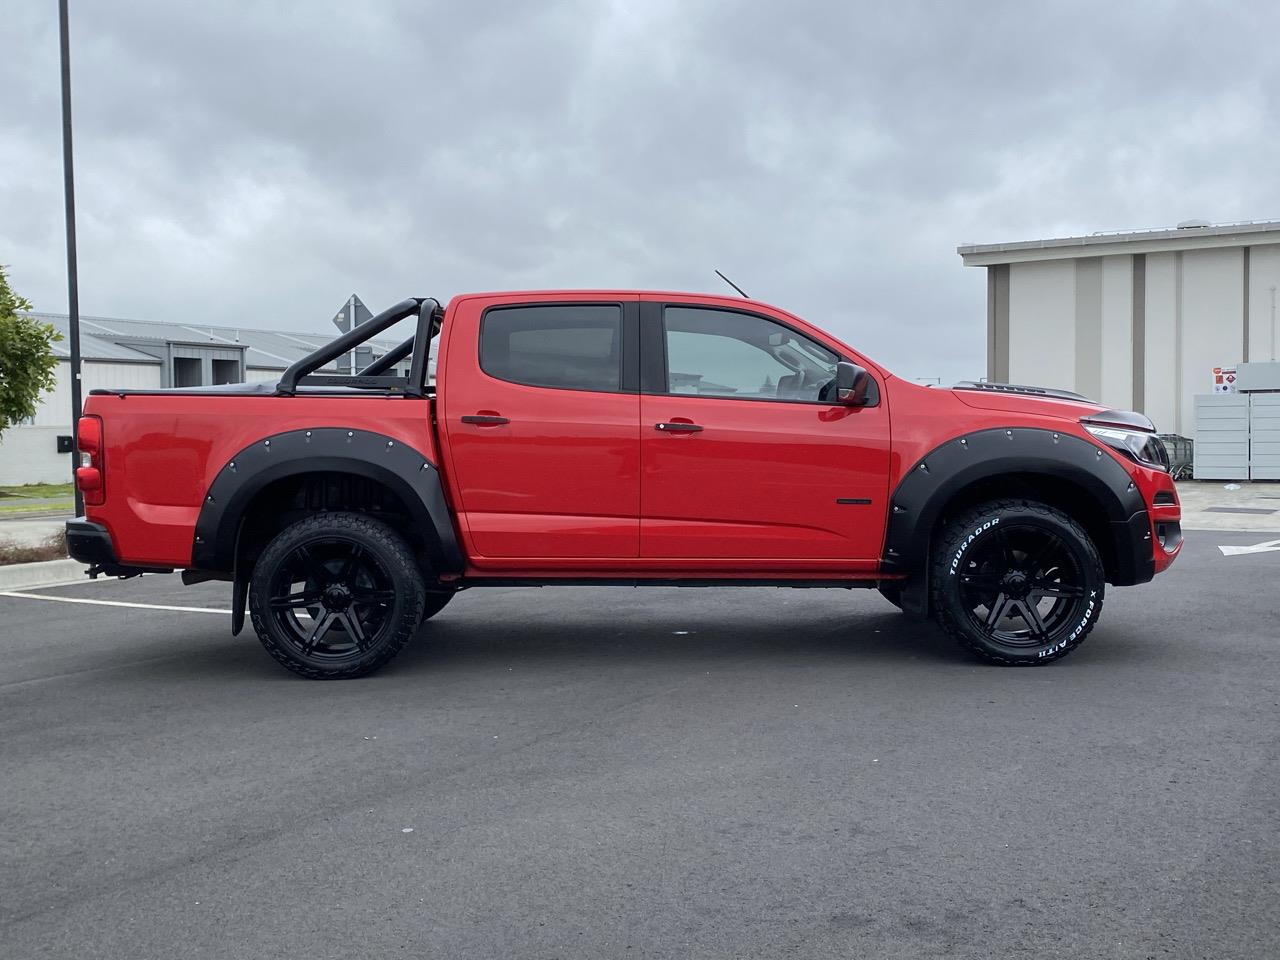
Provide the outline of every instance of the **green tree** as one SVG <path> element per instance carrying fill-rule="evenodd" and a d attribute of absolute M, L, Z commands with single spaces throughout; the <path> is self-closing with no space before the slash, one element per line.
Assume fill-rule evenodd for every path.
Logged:
<path fill-rule="evenodd" d="M 31 303 L 11 290 L 4 267 L 0 265 L 0 435 L 10 426 L 35 414 L 41 393 L 53 390 L 56 384 L 55 371 L 59 362 L 51 346 L 62 339 L 62 335 L 52 326 L 21 315 L 19 311 L 31 311 Z"/>

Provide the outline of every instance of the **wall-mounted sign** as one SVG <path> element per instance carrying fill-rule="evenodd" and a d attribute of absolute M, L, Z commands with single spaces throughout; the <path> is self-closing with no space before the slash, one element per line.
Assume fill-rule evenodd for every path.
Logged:
<path fill-rule="evenodd" d="M 1236 392 L 1237 368 L 1233 367 L 1213 367 L 1213 392 L 1219 394 Z"/>

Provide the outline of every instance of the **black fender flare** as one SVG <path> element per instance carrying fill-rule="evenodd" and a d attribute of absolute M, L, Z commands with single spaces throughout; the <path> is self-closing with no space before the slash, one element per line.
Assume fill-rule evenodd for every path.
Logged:
<path fill-rule="evenodd" d="M 192 554 L 193 569 L 235 573 L 238 582 L 245 573 L 234 569 L 243 516 L 256 495 L 268 485 L 284 478 L 320 472 L 345 472 L 379 482 L 395 493 L 410 511 L 412 523 L 435 535 L 427 537 L 429 558 L 435 574 L 463 572 L 464 562 L 438 468 L 424 454 L 403 442 L 372 431 L 317 426 L 268 436 L 239 451 L 218 473 L 207 492 L 195 527 Z"/>
<path fill-rule="evenodd" d="M 1145 582 L 1155 574 L 1149 518 L 1144 500 L 1126 469 L 1101 447 L 1073 434 L 1040 428 L 1010 427 L 983 430 L 952 438 L 926 454 L 904 476 L 891 496 L 881 565 L 886 572 L 908 574 L 913 580 L 924 581 L 932 530 L 951 499 L 973 483 L 1010 474 L 1045 475 L 1077 485 L 1105 510 L 1110 542 L 1105 545 L 1114 558 L 1111 582 L 1122 585 Z M 924 590 L 916 590 L 913 605 L 919 613 Z"/>

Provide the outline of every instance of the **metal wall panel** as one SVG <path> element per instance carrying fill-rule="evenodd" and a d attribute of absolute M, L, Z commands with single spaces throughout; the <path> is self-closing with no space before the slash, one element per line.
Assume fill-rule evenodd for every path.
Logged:
<path fill-rule="evenodd" d="M 1248 395 L 1250 403 L 1250 480 L 1280 480 L 1280 393 L 1256 393 Z"/>
<path fill-rule="evenodd" d="M 71 455 L 57 453 L 57 436 L 69 433 L 68 427 L 18 425 L 10 428 L 0 438 L 0 485 L 17 485 L 33 483 L 71 483 Z"/>
<path fill-rule="evenodd" d="M 1072 259 L 1045 263 L 1020 263 L 1010 267 L 1009 286 L 1009 378 L 1014 382 L 1074 390 L 1076 382 L 1075 264 Z"/>
<path fill-rule="evenodd" d="M 1180 377 L 1181 405 L 1179 415 L 1180 433 L 1192 424 L 1196 391 L 1210 389 L 1212 367 L 1236 364 L 1243 359 L 1243 258 L 1241 248 L 1237 249 L 1186 251 L 1183 255 L 1179 341 L 1182 350 L 1175 371 Z"/>
<path fill-rule="evenodd" d="M 1246 480 L 1249 476 L 1249 397 L 1239 394 L 1199 395 L 1194 397 L 1196 425 L 1193 456 L 1193 471 L 1196 479 Z"/>
<path fill-rule="evenodd" d="M 160 364 L 92 361 L 87 360 L 82 363 L 82 394 L 87 398 L 91 390 L 100 388 L 157 389 L 161 386 Z M 70 362 L 62 361 L 55 372 L 56 384 L 55 390 L 42 396 L 34 420 L 34 426 L 56 426 L 69 431 L 71 419 Z"/>

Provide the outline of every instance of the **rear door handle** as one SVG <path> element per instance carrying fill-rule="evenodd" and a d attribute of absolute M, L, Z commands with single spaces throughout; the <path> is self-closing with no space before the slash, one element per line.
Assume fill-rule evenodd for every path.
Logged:
<path fill-rule="evenodd" d="M 684 432 L 689 433 L 702 431 L 703 427 L 694 423 L 684 422 L 661 422 L 654 425 L 656 430 L 664 432 Z"/>
<path fill-rule="evenodd" d="M 504 425 L 510 422 L 508 418 L 496 415 L 465 415 L 460 418 L 462 423 L 489 426 Z"/>

